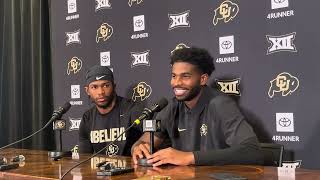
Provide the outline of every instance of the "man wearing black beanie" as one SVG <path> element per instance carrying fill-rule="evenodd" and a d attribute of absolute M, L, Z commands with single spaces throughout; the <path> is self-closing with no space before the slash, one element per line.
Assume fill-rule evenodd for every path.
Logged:
<path fill-rule="evenodd" d="M 131 100 L 117 95 L 115 89 L 116 85 L 114 82 L 113 72 L 108 67 L 100 66 L 92 66 L 87 72 L 85 90 L 91 100 L 95 105 L 83 114 L 83 117 L 80 125 L 79 136 L 79 151 L 82 153 L 93 153 L 98 151 L 105 147 L 109 143 L 117 138 L 127 127 L 131 125 L 134 120 L 138 118 L 143 109 L 142 105 L 138 105 Z M 105 150 L 106 155 L 119 155 L 130 156 L 130 150 L 133 143 L 142 135 L 142 131 L 138 127 L 134 127 L 123 135 L 116 141 L 107 147 L 106 152 Z"/>

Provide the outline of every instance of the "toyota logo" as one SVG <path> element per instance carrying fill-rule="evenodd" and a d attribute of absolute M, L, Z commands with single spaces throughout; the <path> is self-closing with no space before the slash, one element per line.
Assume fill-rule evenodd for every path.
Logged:
<path fill-rule="evenodd" d="M 221 47 L 224 49 L 228 49 L 231 48 L 232 44 L 232 42 L 230 41 L 224 41 L 221 43 Z"/>
<path fill-rule="evenodd" d="M 109 61 L 109 57 L 106 55 L 104 56 L 102 56 L 102 61 L 105 62 Z"/>
<path fill-rule="evenodd" d="M 72 90 L 72 92 L 75 96 L 76 95 L 79 93 L 79 90 L 75 88 L 75 89 Z"/>
<path fill-rule="evenodd" d="M 285 1 L 287 0 L 273 0 L 274 2 L 279 4 L 284 2 Z"/>
<path fill-rule="evenodd" d="M 280 126 L 285 127 L 289 127 L 291 124 L 291 120 L 288 118 L 283 118 L 279 119 L 279 122 L 278 122 Z"/>
<path fill-rule="evenodd" d="M 76 4 L 74 3 L 70 3 L 69 5 L 69 9 L 74 9 L 76 6 Z"/>
<path fill-rule="evenodd" d="M 140 19 L 135 21 L 135 26 L 137 27 L 141 27 L 143 25 L 143 21 Z"/>

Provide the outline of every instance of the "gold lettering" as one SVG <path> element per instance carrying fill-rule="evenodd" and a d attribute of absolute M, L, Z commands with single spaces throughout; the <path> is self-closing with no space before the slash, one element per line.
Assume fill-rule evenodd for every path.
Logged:
<path fill-rule="evenodd" d="M 226 18 L 230 17 L 231 7 L 230 8 L 228 4 L 221 4 L 219 10 L 220 15 L 224 18 Z"/>
<path fill-rule="evenodd" d="M 101 162 L 105 161 L 115 163 L 113 164 L 117 167 L 126 167 L 127 165 L 127 164 L 126 160 L 114 159 L 102 157 L 95 157 L 91 159 L 91 169 L 97 169 L 96 165 Z"/>
<path fill-rule="evenodd" d="M 288 79 L 284 76 L 279 76 L 276 80 L 276 84 L 279 88 L 280 91 L 286 91 L 290 88 L 289 87 L 290 80 L 286 80 Z"/>

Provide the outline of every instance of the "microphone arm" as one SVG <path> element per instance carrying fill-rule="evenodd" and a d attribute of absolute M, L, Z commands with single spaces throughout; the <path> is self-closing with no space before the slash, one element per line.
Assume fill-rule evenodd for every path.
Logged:
<path fill-rule="evenodd" d="M 59 107 L 58 110 L 54 111 L 54 112 L 51 118 L 42 128 L 28 136 L 14 142 L 4 146 L 0 148 L 0 150 L 4 149 L 18 143 L 28 139 L 37 134 L 43 130 L 55 120 L 62 116 L 62 114 L 63 114 L 69 110 L 71 106 L 72 105 L 68 102 L 66 103 L 65 103 L 63 107 Z"/>

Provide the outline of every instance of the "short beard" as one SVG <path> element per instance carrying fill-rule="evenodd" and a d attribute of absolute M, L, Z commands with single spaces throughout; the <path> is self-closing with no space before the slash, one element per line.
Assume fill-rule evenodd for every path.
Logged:
<path fill-rule="evenodd" d="M 202 85 L 198 85 L 194 87 L 190 90 L 190 92 L 187 96 L 182 98 L 183 99 L 176 99 L 179 101 L 189 101 L 196 97 L 200 92 L 202 87 L 200 86 Z"/>

